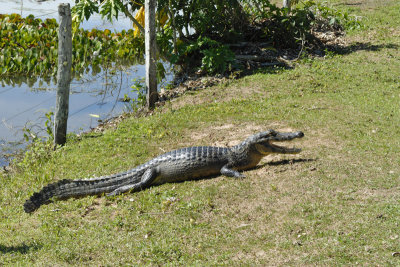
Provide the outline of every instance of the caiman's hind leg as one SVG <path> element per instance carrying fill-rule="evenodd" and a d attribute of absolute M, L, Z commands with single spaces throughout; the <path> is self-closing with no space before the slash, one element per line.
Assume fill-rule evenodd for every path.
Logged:
<path fill-rule="evenodd" d="M 118 188 L 106 195 L 109 196 L 113 196 L 121 194 L 130 191 L 139 191 L 145 188 L 150 186 L 157 177 L 158 176 L 158 172 L 154 168 L 150 168 L 145 171 L 141 178 L 141 181 L 137 183 L 133 184 L 129 184 Z"/>

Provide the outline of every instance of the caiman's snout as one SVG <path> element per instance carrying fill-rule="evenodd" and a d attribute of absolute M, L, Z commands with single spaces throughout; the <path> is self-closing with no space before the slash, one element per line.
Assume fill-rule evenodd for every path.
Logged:
<path fill-rule="evenodd" d="M 300 131 L 296 131 L 298 132 L 292 132 L 284 133 L 276 132 L 276 134 L 274 137 L 270 138 L 270 141 L 276 141 L 278 142 L 283 141 L 287 141 L 292 140 L 296 138 L 300 138 L 304 137 L 304 133 Z M 288 154 L 296 154 L 301 152 L 301 149 L 297 148 L 289 148 L 281 146 L 279 146 L 270 142 L 269 141 L 267 146 L 271 147 L 270 148 L 271 152 L 277 153 Z"/>
<path fill-rule="evenodd" d="M 291 140 L 296 138 L 300 138 L 304 137 L 304 133 L 300 131 L 295 132 L 283 133 L 277 132 L 276 135 L 269 139 L 272 141 L 284 141 Z"/>
<path fill-rule="evenodd" d="M 260 142 L 256 143 L 256 148 L 261 154 L 266 155 L 271 153 L 292 154 L 296 154 L 302 151 L 298 148 L 290 148 L 282 146 L 279 146 L 273 143 L 274 142 L 290 141 L 291 140 L 304 137 L 304 133 L 300 131 L 294 132 L 279 132 L 272 130 L 268 131 L 268 136 L 264 138 L 260 138 Z"/>

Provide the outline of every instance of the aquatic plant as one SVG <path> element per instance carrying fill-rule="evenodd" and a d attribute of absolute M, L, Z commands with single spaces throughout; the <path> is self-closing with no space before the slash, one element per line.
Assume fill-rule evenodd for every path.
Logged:
<path fill-rule="evenodd" d="M 50 19 L 42 20 L 31 15 L 25 18 L 17 14 L 5 15 L 0 14 L 0 76 L 8 76 L 18 74 L 30 74 L 44 76 L 54 76 L 57 72 L 58 38 L 58 24 L 55 19 Z M 79 28 L 74 32 L 73 45 L 72 65 L 74 76 L 89 70 L 89 65 L 95 74 L 101 71 L 101 67 L 111 62 L 129 65 L 134 61 L 142 60 L 144 52 L 144 41 L 142 37 L 134 37 L 133 30 L 123 31 L 116 33 L 106 29 L 105 31 L 94 29 L 90 31 Z"/>

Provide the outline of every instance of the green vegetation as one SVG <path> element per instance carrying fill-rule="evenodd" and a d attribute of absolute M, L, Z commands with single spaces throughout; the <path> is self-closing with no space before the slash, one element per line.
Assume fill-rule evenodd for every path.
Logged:
<path fill-rule="evenodd" d="M 279 8 L 274 4 L 269 3 L 269 1 L 264 1 L 259 13 L 255 11 L 253 20 L 257 21 L 257 26 L 262 28 L 262 39 L 272 41 L 275 47 L 288 48 L 297 48 L 302 44 L 312 45 L 315 44 L 315 37 L 312 33 L 312 30 L 317 30 L 321 28 L 325 31 L 329 30 L 334 31 L 339 29 L 344 30 L 352 29 L 361 27 L 361 23 L 355 16 L 351 16 L 346 12 L 332 8 L 325 3 L 319 3 L 310 0 L 308 1 L 303 1 L 296 7 L 291 9 L 290 11 L 284 8 Z"/>
<path fill-rule="evenodd" d="M 21 18 L 19 14 L 5 15 L 0 15 L 0 74 L 5 81 L 9 75 L 22 74 L 48 76 L 54 76 L 57 72 L 58 36 L 58 25 L 55 19 L 47 19 L 43 21 L 31 15 L 25 18 Z M 87 66 L 91 65 L 93 74 L 99 73 L 102 66 L 108 65 L 114 62 L 131 65 L 133 61 L 142 59 L 144 49 L 143 38 L 133 38 L 133 30 L 125 31 L 118 33 L 113 33 L 108 30 L 103 31 L 94 29 L 89 31 L 78 28 L 74 34 L 73 43 L 73 73 L 76 75 L 89 70 Z"/>
<path fill-rule="evenodd" d="M 176 15 L 174 25 L 170 24 L 173 30 L 178 31 L 180 36 L 183 41 L 177 44 L 177 53 L 170 56 L 172 63 L 181 65 L 186 72 L 191 72 L 199 70 L 204 73 L 212 74 L 229 72 L 245 67 L 233 64 L 235 58 L 233 54 L 225 44 L 247 41 L 269 43 L 274 49 L 303 49 L 307 50 L 324 49 L 312 32 L 316 30 L 331 31 L 360 28 L 361 24 L 358 18 L 324 4 L 309 0 L 303 1 L 290 10 L 280 7 L 268 0 L 245 1 L 229 0 L 227 1 L 184 1 L 185 5 L 180 1 L 168 1 L 173 4 L 161 7 L 172 9 L 171 13 Z M 170 30 L 170 39 L 173 39 Z M 186 34 L 182 33 L 186 28 Z"/>
<path fill-rule="evenodd" d="M 66 146 L 53 152 L 39 144 L 8 172 L 0 172 L 0 263 L 11 266 L 74 265 L 156 265 L 209 266 L 218 265 L 235 266 L 373 265 L 396 266 L 400 264 L 400 160 L 398 151 L 400 146 L 400 82 L 399 78 L 400 60 L 400 4 L 396 0 L 370 1 L 335 0 L 338 6 L 364 17 L 364 28 L 349 33 L 346 48 L 328 57 L 300 62 L 294 69 L 265 69 L 254 75 L 181 97 L 166 104 L 147 117 L 128 117 L 115 127 L 81 136 L 70 136 Z M 223 145 L 240 141 L 248 135 L 267 128 L 302 130 L 307 136 L 296 145 L 304 149 L 301 154 L 268 158 L 259 168 L 245 172 L 247 178 L 242 180 L 223 177 L 157 186 L 144 191 L 112 198 L 90 197 L 57 202 L 43 207 L 31 216 L 23 213 L 22 206 L 26 198 L 49 182 L 67 178 L 77 178 L 109 174 L 128 169 L 170 149 L 192 145 Z"/>
<path fill-rule="evenodd" d="M 343 25 L 349 28 L 360 26 L 359 21 L 350 16 L 345 12 L 338 11 L 325 5 L 318 4 L 313 1 L 306 1 L 290 11 L 278 7 L 266 0 L 250 1 L 240 1 L 236 0 L 214 1 L 159 1 L 159 10 L 163 11 L 157 16 L 158 28 L 158 44 L 160 52 L 174 64 L 181 64 L 185 72 L 201 71 L 208 74 L 225 73 L 241 67 L 233 64 L 235 58 L 233 52 L 223 44 L 246 40 L 268 42 L 275 48 L 297 48 L 307 43 L 313 44 L 314 36 L 310 33 L 313 27 L 337 28 Z M 106 0 L 101 3 L 83 0 L 73 7 L 73 74 L 77 75 L 90 70 L 95 74 L 104 66 L 127 64 L 143 59 L 144 51 L 144 41 L 141 35 L 134 36 L 134 29 L 113 33 L 108 30 L 101 31 L 94 29 L 89 31 L 79 28 L 80 22 L 95 13 L 99 13 L 106 18 L 112 20 L 121 12 L 129 14 L 128 7 L 135 11 L 141 7 L 141 2 L 130 2 L 125 5 L 118 0 Z M 0 77 L 7 83 L 12 83 L 10 76 L 21 75 L 39 75 L 45 79 L 57 74 L 58 25 L 55 19 L 42 20 L 31 15 L 25 18 L 17 14 L 0 15 Z M 173 45 L 174 36 L 178 33 L 178 41 Z"/>
<path fill-rule="evenodd" d="M 171 61 L 173 64 L 177 64 L 187 71 L 191 71 L 198 69 L 205 73 L 213 74 L 224 73 L 231 70 L 235 64 L 235 55 L 228 47 L 219 42 L 206 37 L 199 37 L 195 42 L 183 43 L 179 46 L 178 54 L 171 57 Z"/>

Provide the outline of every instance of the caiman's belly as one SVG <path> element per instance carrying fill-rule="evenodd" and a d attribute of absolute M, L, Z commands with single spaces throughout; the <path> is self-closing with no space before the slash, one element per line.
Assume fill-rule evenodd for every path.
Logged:
<path fill-rule="evenodd" d="M 212 162 L 186 162 L 180 161 L 173 163 L 169 162 L 160 164 L 157 168 L 158 168 L 159 175 L 154 182 L 154 184 L 159 184 L 171 182 L 178 182 L 193 179 L 211 176 L 220 174 L 220 169 L 227 163 L 214 161 Z"/>

